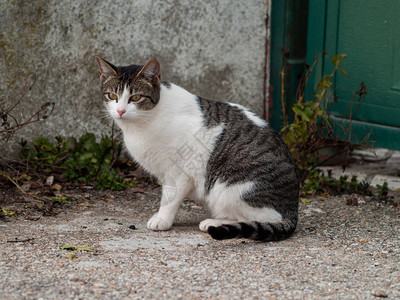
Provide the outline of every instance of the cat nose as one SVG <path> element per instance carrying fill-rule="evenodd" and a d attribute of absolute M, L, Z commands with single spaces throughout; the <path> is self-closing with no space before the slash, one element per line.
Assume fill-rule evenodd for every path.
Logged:
<path fill-rule="evenodd" d="M 123 109 L 121 110 L 117 110 L 118 114 L 121 116 L 127 111 Z"/>

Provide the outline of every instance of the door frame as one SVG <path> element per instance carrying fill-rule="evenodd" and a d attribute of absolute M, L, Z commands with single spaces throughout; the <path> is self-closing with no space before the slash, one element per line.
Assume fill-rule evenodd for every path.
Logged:
<path fill-rule="evenodd" d="M 272 127 L 278 131 L 283 127 L 282 91 L 283 93 L 283 100 L 289 120 L 293 118 L 293 113 L 291 109 L 294 104 L 298 85 L 301 74 L 303 74 L 306 63 L 306 49 L 308 10 L 308 4 L 309 0 L 271 0 L 270 28 L 271 32 L 270 49 L 269 76 L 269 83 L 266 102 L 266 116 Z M 281 72 L 284 65 L 285 67 L 285 74 L 282 87 L 282 81 Z"/>

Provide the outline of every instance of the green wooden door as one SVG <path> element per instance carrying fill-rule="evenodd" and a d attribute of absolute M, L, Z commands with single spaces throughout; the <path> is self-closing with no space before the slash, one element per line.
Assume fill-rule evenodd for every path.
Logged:
<path fill-rule="evenodd" d="M 332 115 L 340 120 L 346 110 L 349 101 L 352 97 L 352 93 L 360 87 L 360 83 L 364 82 L 367 88 L 367 95 L 352 123 L 353 132 L 360 137 L 372 129 L 375 146 L 396 149 L 400 149 L 400 1 L 386 0 L 367 1 L 363 0 L 309 0 L 309 10 L 307 44 L 307 61 L 310 65 L 314 60 L 316 52 L 322 52 L 326 47 L 328 54 L 333 55 L 343 53 L 349 55 L 346 60 L 348 64 L 345 68 L 350 77 L 339 74 L 335 77 L 336 92 L 338 102 L 332 106 Z M 313 77 L 314 89 L 322 74 L 327 74 L 332 67 L 325 56 L 318 65 Z"/>

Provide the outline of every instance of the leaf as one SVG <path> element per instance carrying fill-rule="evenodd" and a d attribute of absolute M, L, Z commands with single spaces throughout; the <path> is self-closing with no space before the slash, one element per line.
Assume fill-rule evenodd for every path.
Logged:
<path fill-rule="evenodd" d="M 19 176 L 18 179 L 18 180 L 22 180 L 20 181 L 24 180 L 29 181 L 33 178 L 32 177 L 26 174 L 23 174 Z"/>
<path fill-rule="evenodd" d="M 293 106 L 293 111 L 303 119 L 307 121 L 308 122 L 310 121 L 309 116 L 307 109 L 307 107 L 305 107 L 300 103 L 298 103 Z"/>
<path fill-rule="evenodd" d="M 89 152 L 85 152 L 87 153 L 83 153 L 79 158 L 79 160 L 83 161 L 86 160 L 87 160 L 93 157 L 93 153 Z"/>
<path fill-rule="evenodd" d="M 340 59 L 338 55 L 336 55 L 331 58 L 332 62 L 333 65 L 336 66 L 339 64 Z"/>
<path fill-rule="evenodd" d="M 80 203 L 78 204 L 77 205 L 77 206 L 84 207 L 93 207 L 95 206 L 88 203 Z M 85 198 L 82 198 L 83 201 Z"/>
<path fill-rule="evenodd" d="M 89 247 L 87 246 L 79 247 L 72 245 L 63 245 L 65 246 L 61 246 L 60 249 L 64 250 L 75 251 L 73 250 L 84 251 L 93 252 L 97 252 L 97 250 L 93 250 Z"/>
<path fill-rule="evenodd" d="M 74 251 L 72 250 L 77 250 L 77 247 L 72 245 L 63 245 L 65 246 L 61 246 L 60 249 L 65 250 L 69 250 Z"/>
<path fill-rule="evenodd" d="M 81 251 L 96 252 L 97 252 L 97 250 L 93 250 L 89 247 L 87 246 L 83 246 L 85 247 L 77 247 L 77 250 Z"/>
<path fill-rule="evenodd" d="M 51 187 L 51 189 L 59 191 L 62 189 L 62 186 L 58 184 L 53 184 Z"/>
<path fill-rule="evenodd" d="M 9 208 L 4 207 L 0 208 L 2 209 L 4 215 L 7 216 L 14 216 L 15 214 L 15 212 L 10 210 Z"/>
<path fill-rule="evenodd" d="M 56 201 L 60 201 L 64 203 L 68 203 L 69 202 L 68 200 L 69 198 L 65 196 L 54 196 L 52 197 L 51 198 L 51 199 Z"/>
<path fill-rule="evenodd" d="M 308 198 L 300 197 L 301 202 L 305 204 L 313 202 L 312 201 L 312 200 Z"/>
<path fill-rule="evenodd" d="M 72 253 L 68 253 L 67 255 L 66 253 L 66 258 L 72 259 L 76 259 L 77 258 L 76 254 Z"/>
<path fill-rule="evenodd" d="M 337 67 L 337 68 L 343 75 L 348 76 L 348 74 L 342 67 L 338 66 Z"/>

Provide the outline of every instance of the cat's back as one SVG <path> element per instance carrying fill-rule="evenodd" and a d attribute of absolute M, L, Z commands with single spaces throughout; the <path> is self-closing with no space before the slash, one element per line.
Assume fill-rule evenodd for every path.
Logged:
<path fill-rule="evenodd" d="M 278 133 L 265 121 L 246 108 L 237 104 L 216 102 L 205 99 L 199 97 L 197 100 L 202 111 L 204 120 L 204 126 L 210 129 L 223 123 L 224 129 L 218 138 L 210 155 L 207 167 L 207 189 L 211 189 L 217 180 L 233 184 L 249 181 L 264 181 L 271 185 L 286 183 L 288 187 L 297 190 L 298 180 L 297 167 L 293 160 L 287 147 L 281 139 Z"/>
<path fill-rule="evenodd" d="M 275 156 L 275 161 L 279 157 L 285 160 L 287 159 L 292 162 L 291 156 L 286 145 L 285 145 L 277 132 L 270 126 L 268 122 L 258 116 L 247 108 L 237 104 L 226 102 L 218 102 L 198 97 L 196 97 L 203 116 L 203 123 L 205 127 L 210 128 L 223 124 L 224 130 L 220 138 L 220 142 L 225 144 L 225 146 L 235 153 L 241 152 L 247 152 L 250 157 L 254 149 L 257 154 L 264 151 L 271 153 L 270 160 Z"/>

